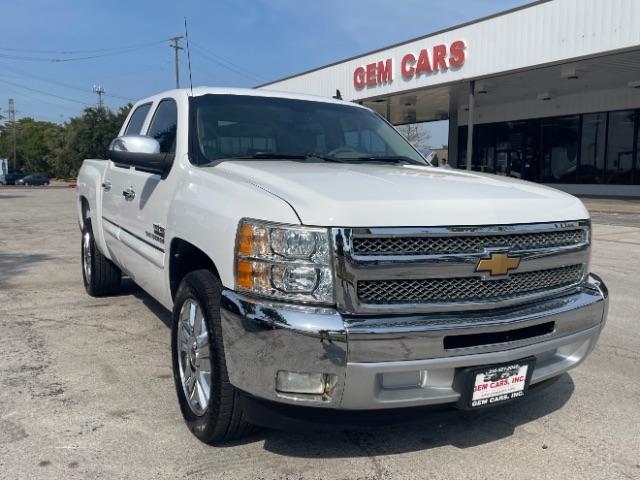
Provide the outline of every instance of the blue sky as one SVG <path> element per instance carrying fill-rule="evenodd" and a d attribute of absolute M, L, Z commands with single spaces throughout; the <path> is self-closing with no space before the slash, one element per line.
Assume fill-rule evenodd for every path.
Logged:
<path fill-rule="evenodd" d="M 7 98 L 14 98 L 18 117 L 27 116 L 59 122 L 79 113 L 84 106 L 97 102 L 91 88 L 95 84 L 103 85 L 107 93 L 105 104 L 114 109 L 131 99 L 136 99 L 174 87 L 173 51 L 165 39 L 184 33 L 183 16 L 188 17 L 194 85 L 251 87 L 261 82 L 276 79 L 527 3 L 521 0 L 465 0 L 447 1 L 425 0 L 329 0 L 315 1 L 293 0 L 211 0 L 207 1 L 121 0 L 98 1 L 90 0 L 5 0 L 0 21 L 0 114 L 6 114 Z M 440 122 L 429 126 L 434 146 L 446 142 L 446 125 Z M 187 84 L 186 55 L 181 56 L 181 79 L 183 86 Z M 101 57 L 61 62 L 43 61 L 34 58 L 65 59 L 96 56 Z"/>

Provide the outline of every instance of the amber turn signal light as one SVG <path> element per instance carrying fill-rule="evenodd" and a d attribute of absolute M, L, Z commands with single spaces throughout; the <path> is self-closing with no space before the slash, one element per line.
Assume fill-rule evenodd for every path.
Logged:
<path fill-rule="evenodd" d="M 238 244 L 238 253 L 245 256 L 249 256 L 252 254 L 253 246 L 253 231 L 254 227 L 249 224 L 245 224 L 240 227 L 239 231 Z"/>
<path fill-rule="evenodd" d="M 244 260 L 239 259 L 237 262 L 237 285 L 242 288 L 250 290 L 253 288 L 253 267 L 252 262 Z"/>

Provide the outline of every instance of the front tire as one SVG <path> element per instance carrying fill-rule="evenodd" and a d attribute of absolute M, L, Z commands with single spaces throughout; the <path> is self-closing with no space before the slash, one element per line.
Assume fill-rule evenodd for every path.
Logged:
<path fill-rule="evenodd" d="M 120 269 L 100 252 L 96 245 L 90 223 L 85 219 L 85 224 L 82 234 L 81 251 L 83 280 L 84 286 L 88 294 L 95 297 L 113 295 L 119 292 L 120 288 L 122 274 Z"/>
<path fill-rule="evenodd" d="M 220 312 L 220 303 L 222 287 L 219 279 L 208 270 L 197 270 L 186 275 L 179 286 L 174 303 L 172 334 L 172 354 L 175 385 L 182 414 L 188 427 L 195 436 L 203 442 L 209 444 L 223 443 L 248 434 L 253 428 L 245 419 L 238 392 L 230 383 L 227 372 L 222 335 Z"/>

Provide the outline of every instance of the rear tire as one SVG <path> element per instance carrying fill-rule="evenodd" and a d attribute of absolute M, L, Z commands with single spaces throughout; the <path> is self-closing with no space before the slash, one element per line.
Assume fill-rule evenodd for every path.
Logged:
<path fill-rule="evenodd" d="M 182 414 L 188 427 L 195 436 L 203 442 L 209 444 L 223 443 L 249 434 L 255 428 L 246 421 L 237 390 L 230 384 L 227 372 L 222 335 L 220 312 L 220 303 L 222 287 L 218 278 L 208 270 L 197 270 L 186 275 L 178 288 L 173 309 L 172 344 L 172 355 L 175 386 Z"/>
<path fill-rule="evenodd" d="M 92 230 L 87 218 L 82 232 L 81 253 L 83 281 L 86 290 L 89 295 L 96 297 L 114 295 L 120 291 L 121 275 L 121 270 L 112 262 L 103 255 L 96 246 Z"/>

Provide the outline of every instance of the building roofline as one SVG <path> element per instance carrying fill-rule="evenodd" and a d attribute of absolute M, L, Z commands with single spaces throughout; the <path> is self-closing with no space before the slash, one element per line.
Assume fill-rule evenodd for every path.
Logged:
<path fill-rule="evenodd" d="M 532 2 L 476 19 L 449 27 L 421 36 L 410 39 L 360 54 L 301 72 L 268 82 L 257 85 L 253 88 L 258 89 L 284 81 L 311 73 L 350 61 L 359 58 L 407 44 L 417 41 L 422 40 L 451 31 L 489 20 L 543 4 L 548 3 L 555 0 L 537 0 Z"/>

